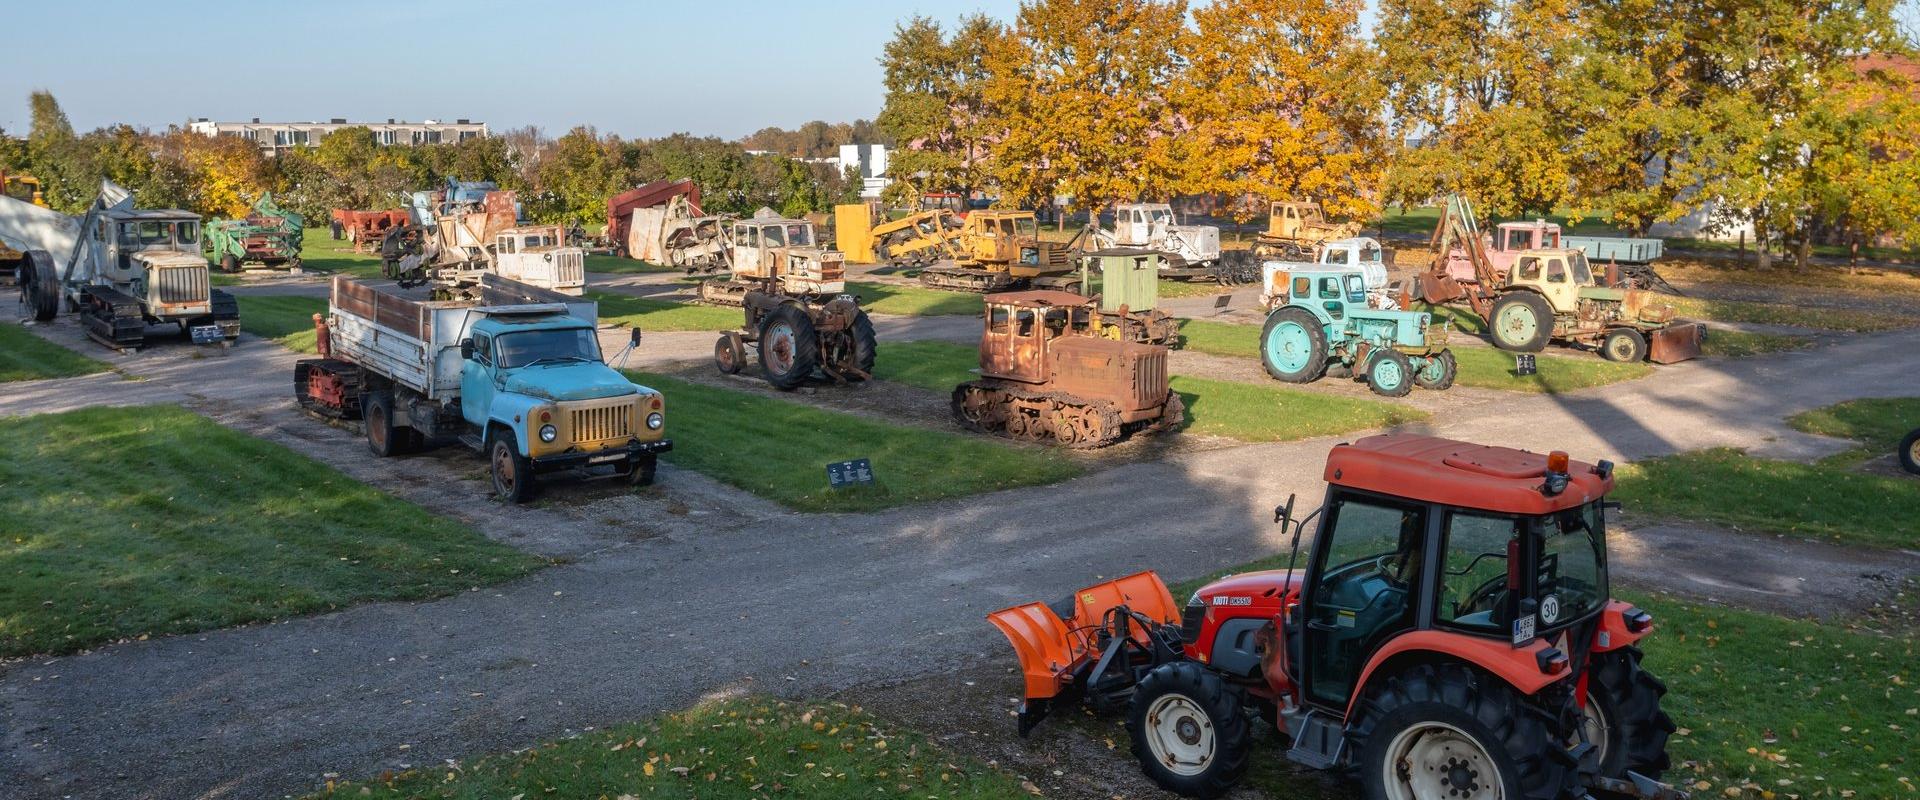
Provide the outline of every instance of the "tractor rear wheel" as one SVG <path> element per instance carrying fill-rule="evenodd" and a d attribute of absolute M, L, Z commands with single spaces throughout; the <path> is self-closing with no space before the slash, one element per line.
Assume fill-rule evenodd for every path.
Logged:
<path fill-rule="evenodd" d="M 1443 349 L 1440 353 L 1427 357 L 1414 375 L 1413 381 L 1415 385 L 1427 390 L 1445 390 L 1452 386 L 1457 376 L 1457 360 L 1449 349 Z"/>
<path fill-rule="evenodd" d="M 1501 680 L 1457 664 L 1423 664 L 1391 677 L 1373 678 L 1367 694 L 1359 703 L 1360 717 L 1350 733 L 1366 800 L 1424 800 L 1428 798 L 1461 798 L 1465 800 L 1550 800 L 1579 795 L 1578 765 L 1565 744 L 1571 725 L 1570 698 L 1549 709 L 1538 699 L 1525 697 Z"/>
<path fill-rule="evenodd" d="M 1409 358 L 1398 350 L 1380 349 L 1371 358 L 1367 366 L 1366 377 L 1367 386 L 1375 393 L 1387 397 L 1403 397 L 1410 393 L 1417 377 Z"/>
<path fill-rule="evenodd" d="M 1534 353 L 1544 350 L 1550 339 L 1554 325 L 1552 309 L 1544 297 L 1529 291 L 1512 291 L 1495 300 L 1490 312 L 1489 329 L 1495 344 L 1503 350 Z"/>
<path fill-rule="evenodd" d="M 1127 722 L 1132 750 L 1144 773 L 1162 788 L 1188 797 L 1211 798 L 1223 795 L 1235 785 L 1248 768 L 1250 747 L 1250 727 L 1238 698 L 1219 675 L 1193 662 L 1183 661 L 1162 665 L 1149 672 L 1134 691 Z"/>
<path fill-rule="evenodd" d="M 1600 351 L 1606 359 L 1617 362 L 1632 363 L 1643 361 L 1647 354 L 1648 347 L 1646 337 L 1635 329 L 1622 327 L 1608 332 L 1604 338 Z"/>
<path fill-rule="evenodd" d="M 1312 313 L 1300 308 L 1291 306 L 1280 309 L 1269 316 L 1263 328 L 1260 341 L 1261 362 L 1270 376 L 1281 381 L 1296 383 L 1310 383 L 1320 378 L 1326 371 L 1328 346 L 1323 326 Z"/>
<path fill-rule="evenodd" d="M 726 375 L 734 375 L 741 371 L 744 361 L 744 350 L 736 336 L 729 334 L 722 334 L 716 342 L 714 356 L 715 365 L 719 372 Z"/>
<path fill-rule="evenodd" d="M 1900 465 L 1909 473 L 1920 474 L 1920 429 L 1916 429 L 1905 436 L 1901 442 L 1897 451 Z"/>
<path fill-rule="evenodd" d="M 1623 779 L 1629 770 L 1657 780 L 1671 764 L 1665 745 L 1676 724 L 1660 708 L 1661 697 L 1667 692 L 1665 684 L 1641 668 L 1642 651 L 1630 646 L 1619 650 L 1597 655 L 1592 660 L 1587 705 L 1581 712 L 1581 722 L 1587 740 L 1595 746 L 1600 775 Z"/>
<path fill-rule="evenodd" d="M 819 339 L 811 319 L 800 305 L 789 303 L 780 306 L 763 319 L 759 332 L 759 362 L 766 380 L 778 389 L 794 390 L 812 377 L 819 363 Z"/>
<path fill-rule="evenodd" d="M 877 355 L 877 335 L 868 315 L 863 311 L 857 311 L 851 329 L 854 347 L 854 360 L 857 367 L 868 375 L 872 375 Z"/>

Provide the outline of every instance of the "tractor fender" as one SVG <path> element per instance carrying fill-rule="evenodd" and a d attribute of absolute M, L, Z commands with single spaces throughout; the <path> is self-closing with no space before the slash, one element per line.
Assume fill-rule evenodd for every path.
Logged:
<path fill-rule="evenodd" d="M 1571 674 L 1569 670 L 1553 674 L 1542 673 L 1535 655 L 1551 647 L 1544 638 L 1536 639 L 1525 646 L 1515 647 L 1502 640 L 1436 630 L 1407 632 L 1390 640 L 1373 654 L 1355 684 L 1346 712 L 1349 718 L 1356 712 L 1358 703 L 1376 673 L 1387 676 L 1397 673 L 1401 667 L 1420 662 L 1449 661 L 1464 663 L 1477 668 L 1505 682 L 1522 694 L 1530 696 Z"/>
<path fill-rule="evenodd" d="M 1636 632 L 1627 627 L 1626 619 L 1629 614 L 1640 611 L 1637 607 L 1619 600 L 1611 600 L 1602 612 L 1591 652 L 1598 653 L 1618 650 L 1632 645 L 1653 632 L 1653 628 L 1649 625 Z"/>

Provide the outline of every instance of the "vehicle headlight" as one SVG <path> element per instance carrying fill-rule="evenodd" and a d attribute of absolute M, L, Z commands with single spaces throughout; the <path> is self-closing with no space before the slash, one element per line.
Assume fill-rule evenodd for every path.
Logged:
<path fill-rule="evenodd" d="M 551 424 L 540 426 L 538 433 L 541 441 L 551 443 L 557 438 L 557 428 Z"/>
<path fill-rule="evenodd" d="M 663 414 L 656 412 L 651 412 L 646 418 L 646 425 L 651 430 L 658 430 L 663 426 L 664 422 Z"/>

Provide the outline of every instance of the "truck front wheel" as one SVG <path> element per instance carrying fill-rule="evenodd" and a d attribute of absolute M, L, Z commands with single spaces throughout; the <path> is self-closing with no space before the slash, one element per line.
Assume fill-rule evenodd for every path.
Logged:
<path fill-rule="evenodd" d="M 490 470 L 494 493 L 504 501 L 517 504 L 523 502 L 530 496 L 534 478 L 531 462 L 519 452 L 511 432 L 497 431 L 490 448 Z"/>
<path fill-rule="evenodd" d="M 657 468 L 657 455 L 649 453 L 635 455 L 631 458 L 628 479 L 630 485 L 637 487 L 649 486 L 653 484 L 656 476 Z"/>

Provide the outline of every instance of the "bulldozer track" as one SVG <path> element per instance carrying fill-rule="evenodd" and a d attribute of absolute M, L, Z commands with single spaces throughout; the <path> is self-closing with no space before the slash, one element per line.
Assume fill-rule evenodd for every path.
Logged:
<path fill-rule="evenodd" d="M 970 430 L 1022 441 L 1048 442 L 1075 449 L 1096 449 L 1118 442 L 1128 432 L 1112 403 L 1105 401 L 1089 401 L 1066 392 L 1039 392 L 982 381 L 971 381 L 955 387 L 950 406 L 956 421 Z"/>
<path fill-rule="evenodd" d="M 87 336 L 110 348 L 127 351 L 135 350 L 144 345 L 145 313 L 139 300 L 109 287 L 94 286 L 84 289 L 84 302 L 81 309 Z"/>

